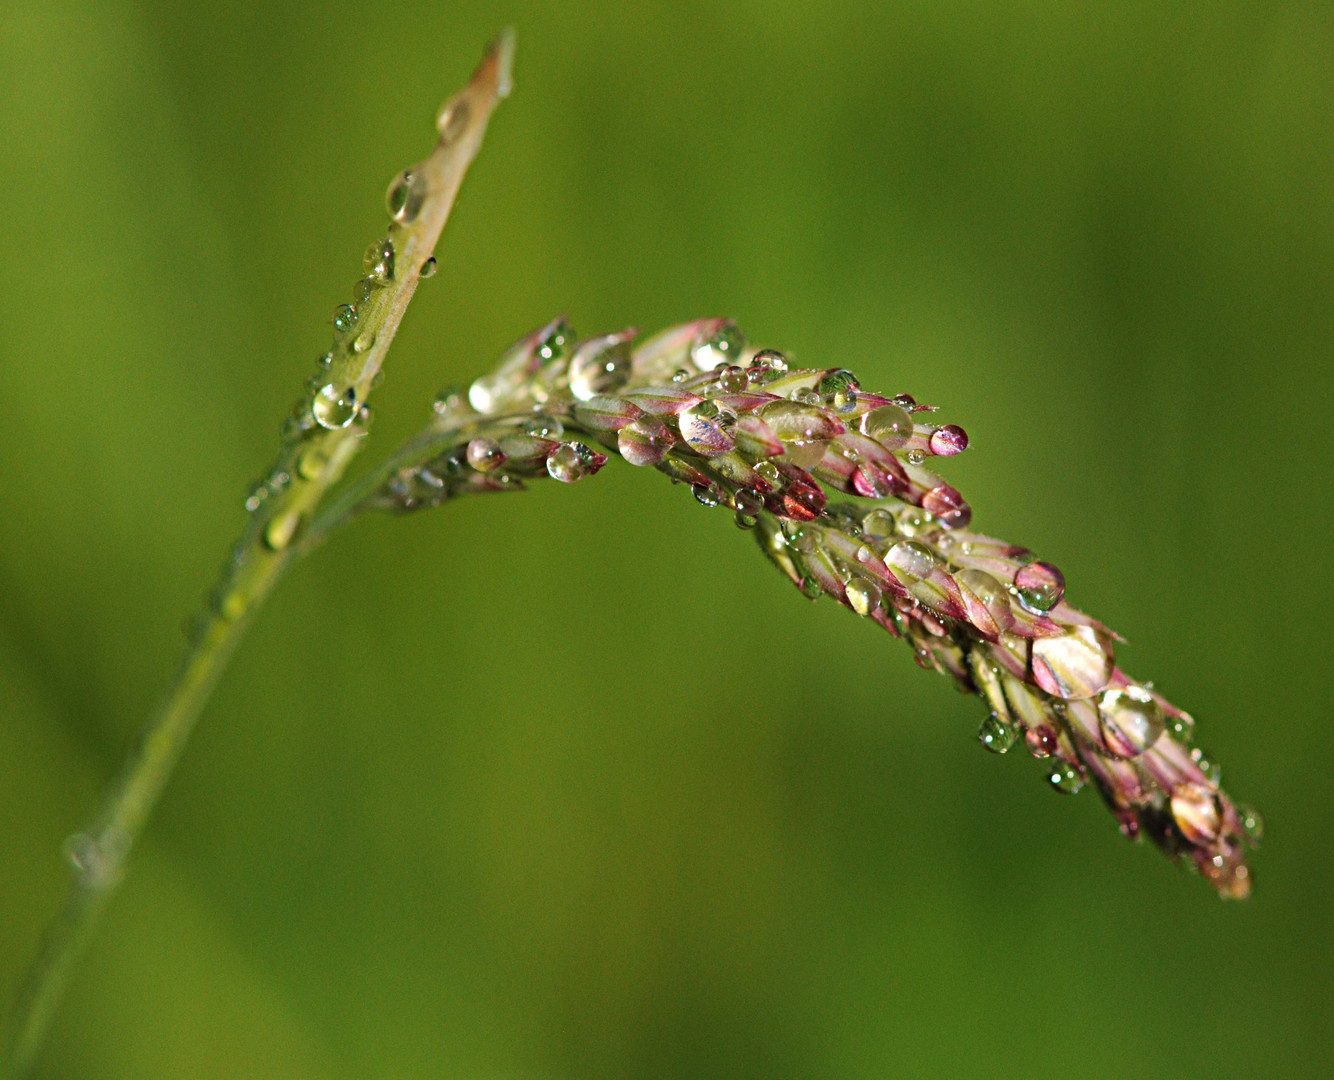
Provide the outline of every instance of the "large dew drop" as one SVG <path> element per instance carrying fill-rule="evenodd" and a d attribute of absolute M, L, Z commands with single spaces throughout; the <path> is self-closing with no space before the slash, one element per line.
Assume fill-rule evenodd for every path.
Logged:
<path fill-rule="evenodd" d="M 888 450 L 896 450 L 901 448 L 913 434 L 914 425 L 907 410 L 898 405 L 890 404 L 873 409 L 862 418 L 861 425 L 863 433 L 879 442 Z"/>
<path fill-rule="evenodd" d="M 572 395 L 578 400 L 587 401 L 595 397 L 612 394 L 624 387 L 630 378 L 632 367 L 629 338 L 616 334 L 586 342 L 579 347 L 570 363 L 569 384 Z"/>
<path fill-rule="evenodd" d="M 1034 679 L 1045 692 L 1062 699 L 1078 699 L 1091 697 L 1102 692 L 1109 682 L 1114 662 L 1110 638 L 1091 627 L 1082 625 L 1065 628 L 1060 634 L 1033 640 L 1031 666 Z"/>
<path fill-rule="evenodd" d="M 341 429 L 350 426 L 357 413 L 357 400 L 355 387 L 341 388 L 331 383 L 320 388 L 315 394 L 311 408 L 311 412 L 316 422 L 321 426 L 328 429 Z"/>
<path fill-rule="evenodd" d="M 846 593 L 849 604 L 854 612 L 861 616 L 868 616 L 879 607 L 881 600 L 881 593 L 879 587 L 872 582 L 863 577 L 855 575 L 846 584 Z"/>
<path fill-rule="evenodd" d="M 1014 582 L 1021 604 L 1031 612 L 1044 614 L 1056 606 L 1064 596 L 1065 582 L 1062 572 L 1052 564 L 1040 561 L 1034 561 L 1020 568 L 1015 575 Z"/>
<path fill-rule="evenodd" d="M 1185 782 L 1174 789 L 1171 798 L 1171 812 L 1180 832 L 1191 844 L 1202 845 L 1211 843 L 1218 838 L 1222 823 L 1222 817 L 1216 792 L 1205 785 Z"/>
<path fill-rule="evenodd" d="M 1012 748 L 1017 739 L 1017 731 L 1013 726 L 1005 722 L 996 712 L 992 712 L 983 722 L 979 730 L 978 736 L 982 746 L 993 753 L 1002 754 Z"/>
<path fill-rule="evenodd" d="M 426 182 L 420 175 L 408 170 L 398 175 L 391 183 L 386 196 L 386 207 L 391 219 L 397 223 L 406 225 L 414 222 L 419 214 L 427 194 Z"/>
<path fill-rule="evenodd" d="M 546 464 L 549 475 L 560 482 L 573 483 L 596 471 L 596 456 L 585 444 L 578 442 L 563 442 L 548 456 Z"/>
<path fill-rule="evenodd" d="M 724 326 L 711 336 L 694 344 L 691 349 L 691 361 L 700 372 L 711 371 L 721 365 L 737 363 L 744 348 L 744 337 L 736 327 L 729 324 Z"/>
<path fill-rule="evenodd" d="M 1165 718 L 1161 707 L 1149 692 L 1138 686 L 1127 687 L 1105 691 L 1099 702 L 1100 726 L 1104 742 L 1112 753 L 1125 758 L 1138 757 L 1154 745 L 1165 730 Z"/>
<path fill-rule="evenodd" d="M 682 437 L 693 450 L 706 457 L 716 457 L 733 449 L 735 442 L 732 434 L 736 423 L 736 414 L 711 400 L 706 399 L 678 413 L 679 429 Z"/>
<path fill-rule="evenodd" d="M 910 582 L 927 578 L 935 567 L 935 557 L 929 548 L 919 542 L 912 540 L 904 540 L 893 545 L 886 554 L 885 559 L 886 564 L 891 570 L 898 571 L 896 577 L 905 578 Z"/>

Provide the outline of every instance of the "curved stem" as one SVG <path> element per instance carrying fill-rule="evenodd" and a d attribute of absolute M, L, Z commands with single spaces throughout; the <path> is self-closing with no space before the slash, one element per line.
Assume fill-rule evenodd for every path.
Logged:
<path fill-rule="evenodd" d="M 314 547 L 298 539 L 359 448 L 365 427 L 352 422 L 313 424 L 318 417 L 309 398 L 300 408 L 313 422 L 284 446 L 277 469 L 287 478 L 252 519 L 223 578 L 217 598 L 168 696 L 151 718 L 91 830 L 72 839 L 69 853 L 77 873 L 63 907 L 49 926 L 14 1007 L 12 1034 L 0 1076 L 17 1080 L 32 1068 L 75 966 L 95 934 L 101 916 L 123 876 L 127 859 L 183 752 L 201 712 L 244 631 L 290 561 Z M 355 406 L 366 399 L 446 221 L 498 100 L 508 92 L 513 41 L 507 32 L 492 45 L 469 82 L 442 110 L 437 121 L 439 140 L 430 156 L 399 179 L 401 205 L 391 206 L 395 219 L 380 249 L 389 252 L 389 263 L 358 312 L 356 342 L 342 340 L 330 355 L 329 386 Z M 349 514 L 326 519 L 320 537 Z"/>

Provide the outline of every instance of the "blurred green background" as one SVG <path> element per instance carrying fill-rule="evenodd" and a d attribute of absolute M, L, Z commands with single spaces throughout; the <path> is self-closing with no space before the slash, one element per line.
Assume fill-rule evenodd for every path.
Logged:
<path fill-rule="evenodd" d="M 1122 664 L 1194 712 L 1232 793 L 1267 813 L 1254 899 L 1229 906 L 1149 849 L 1124 844 L 1095 794 L 1055 797 L 1022 753 L 995 760 L 976 744 L 980 705 L 914 668 L 907 650 L 829 603 L 807 605 L 729 521 L 654 475 L 614 465 L 590 482 L 359 524 L 289 576 L 243 646 L 209 710 L 54 1030 L 43 1075 L 68 1078 L 1327 1077 L 1334 1066 L 1329 532 L 1334 253 L 1334 15 L 1328 5 L 1272 3 L 511 3 L 7 0 L 0 10 L 0 402 L 0 992 L 8 997 L 65 885 L 60 841 L 86 821 L 184 647 L 180 631 L 243 523 L 242 502 L 380 227 L 386 181 L 430 146 L 433 114 L 504 23 L 519 29 L 516 93 L 500 112 L 389 363 L 369 459 L 418 427 L 438 386 L 470 380 L 512 339 L 562 310 L 586 333 L 721 314 L 808 364 L 851 366 L 868 388 L 913 392 L 968 428 L 975 448 L 944 471 L 972 500 L 982 529 L 1029 544 L 1065 569 L 1072 599 L 1127 635 Z"/>

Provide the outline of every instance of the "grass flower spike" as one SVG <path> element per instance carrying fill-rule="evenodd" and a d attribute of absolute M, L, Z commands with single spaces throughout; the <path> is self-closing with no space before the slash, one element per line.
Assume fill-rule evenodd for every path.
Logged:
<path fill-rule="evenodd" d="M 388 230 L 369 247 L 349 301 L 333 310 L 334 339 L 283 427 L 277 462 L 247 498 L 248 524 L 194 633 L 181 670 L 91 827 L 68 844 L 74 877 L 66 904 L 50 926 L 17 1001 L 11 1043 L 0 1076 L 20 1078 L 32 1067 L 74 965 L 89 941 L 206 702 L 245 629 L 288 565 L 362 512 L 424 510 L 465 494 L 521 490 L 534 479 L 573 483 L 597 474 L 613 457 L 664 474 L 706 507 L 727 509 L 786 578 L 807 598 L 829 597 L 911 646 L 918 665 L 947 674 L 985 703 L 980 742 L 1000 754 L 1019 744 L 1046 763 L 1049 786 L 1069 794 L 1093 782 L 1130 839 L 1148 838 L 1175 859 L 1200 872 L 1225 897 L 1245 897 L 1252 884 L 1246 854 L 1262 837 L 1261 819 L 1221 790 L 1217 764 L 1194 748 L 1192 717 L 1116 667 L 1114 632 L 1068 604 L 1062 572 L 1027 550 L 973 531 L 970 504 L 933 467 L 969 446 L 963 428 L 929 422 L 933 409 L 904 394 L 884 396 L 863 390 L 853 373 L 842 368 L 792 370 L 780 352 L 752 347 L 728 319 L 702 319 L 642 339 L 632 327 L 581 341 L 562 317 L 523 338 L 466 390 L 442 392 L 421 432 L 360 478 L 343 486 L 344 472 L 365 444 L 370 420 L 368 405 L 397 329 L 420 281 L 434 273 L 436 244 L 498 101 L 508 93 L 512 40 L 507 34 L 490 48 L 468 84 L 438 112 L 435 147 L 423 161 L 394 176 L 387 193 Z"/>
<path fill-rule="evenodd" d="M 960 426 L 925 422 L 934 409 L 905 394 L 888 397 L 863 391 L 853 373 L 843 369 L 790 370 L 781 352 L 750 348 L 730 320 L 709 319 L 675 327 L 634 346 L 634 329 L 578 341 L 564 318 L 525 337 L 467 391 L 441 394 L 431 423 L 341 508 L 343 514 L 374 508 L 412 511 L 467 493 L 518 490 L 535 477 L 573 482 L 596 473 L 612 455 L 664 473 L 706 507 L 726 506 L 783 574 L 808 598 L 829 597 L 911 645 L 918 665 L 947 674 L 982 700 L 987 713 L 978 735 L 983 747 L 1000 754 L 1019 744 L 1047 764 L 1047 781 L 1056 792 L 1075 793 L 1092 781 L 1129 839 L 1148 838 L 1169 855 L 1205 876 L 1224 897 L 1244 898 L 1252 886 L 1246 854 L 1262 838 L 1261 818 L 1221 790 L 1218 765 L 1193 745 L 1193 717 L 1116 667 L 1114 632 L 1068 603 L 1062 571 L 1023 548 L 973 531 L 971 506 L 932 466 L 967 449 L 968 437 Z"/>

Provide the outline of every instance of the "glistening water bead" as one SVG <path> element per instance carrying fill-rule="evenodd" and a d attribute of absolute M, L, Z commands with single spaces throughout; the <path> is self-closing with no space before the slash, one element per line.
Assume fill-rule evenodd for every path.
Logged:
<path fill-rule="evenodd" d="M 587 446 L 579 442 L 562 442 L 547 458 L 546 465 L 549 475 L 559 481 L 567 483 L 576 482 L 594 471 L 594 460 L 592 452 Z"/>
<path fill-rule="evenodd" d="M 342 334 L 348 333 L 357 325 L 358 315 L 356 308 L 349 304 L 342 304 L 335 308 L 332 322 L 336 332 Z"/>
<path fill-rule="evenodd" d="M 1013 747 L 1018 737 L 1016 729 L 993 711 L 981 724 L 978 735 L 980 741 L 984 748 L 994 753 L 1003 754 Z"/>
<path fill-rule="evenodd" d="M 735 326 L 725 325 L 710 337 L 693 345 L 691 349 L 691 361 L 699 372 L 711 371 L 723 364 L 735 362 L 740 356 L 744 348 L 744 337 Z"/>
<path fill-rule="evenodd" d="M 1058 568 L 1047 562 L 1035 561 L 1019 568 L 1015 575 L 1014 582 L 1020 600 L 1024 607 L 1035 613 L 1044 614 L 1059 604 L 1064 595 L 1065 583 L 1063 575 Z"/>
<path fill-rule="evenodd" d="M 890 404 L 873 409 L 862 417 L 861 426 L 862 433 L 879 442 L 888 450 L 896 450 L 902 447 L 913 434 L 914 426 L 910 416 L 906 409 L 898 405 Z"/>
<path fill-rule="evenodd" d="M 325 385 L 316 392 L 311 407 L 311 412 L 318 425 L 328 429 L 341 429 L 350 426 L 357 413 L 357 401 L 355 389 L 351 387 L 341 388 L 331 383 Z"/>
<path fill-rule="evenodd" d="M 1165 731 L 1165 718 L 1162 709 L 1148 690 L 1133 685 L 1104 692 L 1098 704 L 1101 731 L 1104 741 L 1111 752 L 1119 757 L 1132 758 L 1140 756 L 1153 746 Z"/>
<path fill-rule="evenodd" d="M 386 208 L 392 220 L 400 224 L 411 224 L 419 214 L 427 194 L 427 187 L 424 179 L 410 170 L 406 170 L 397 176 L 391 183 L 386 195 Z"/>
<path fill-rule="evenodd" d="M 860 576 L 855 575 L 846 583 L 846 591 L 848 602 L 854 612 L 861 616 L 868 616 L 880 606 L 881 594 L 879 587 L 872 582 Z"/>

